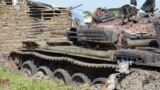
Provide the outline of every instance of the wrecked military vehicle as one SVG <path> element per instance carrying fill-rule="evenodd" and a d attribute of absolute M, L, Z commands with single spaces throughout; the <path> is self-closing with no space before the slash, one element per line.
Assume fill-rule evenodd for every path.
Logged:
<path fill-rule="evenodd" d="M 63 82 L 67 84 L 73 84 L 77 86 L 87 83 L 90 85 L 94 85 L 105 84 L 107 78 L 111 74 L 116 72 L 117 61 L 127 58 L 122 58 L 121 51 L 116 49 L 123 48 L 136 48 L 143 47 L 152 46 L 156 47 L 158 45 L 156 41 L 156 37 L 154 23 L 157 22 L 158 18 L 146 13 L 144 17 L 137 17 L 134 12 L 132 15 L 128 8 L 124 7 L 126 8 L 122 8 L 122 17 L 120 17 L 108 12 L 111 10 L 101 8 L 97 9 L 93 15 L 93 19 L 97 19 L 90 25 L 86 26 L 80 26 L 71 28 L 71 30 L 67 32 L 67 36 L 70 41 L 68 42 L 53 43 L 49 42 L 43 47 L 34 42 L 23 42 L 24 46 L 22 49 L 15 51 L 10 52 L 10 60 L 14 62 L 17 67 L 30 76 L 37 74 L 39 72 L 43 73 L 43 75 L 49 76 L 53 81 L 58 82 Z M 144 62 L 140 57 L 131 60 L 139 62 Z M 148 66 L 153 65 L 151 64 L 147 64 Z M 148 56 L 151 54 L 144 54 Z M 107 15 L 110 18 L 106 18 Z M 125 57 L 125 53 L 123 53 Z M 157 32 L 157 27 L 156 30 Z"/>
<path fill-rule="evenodd" d="M 142 47 L 151 46 L 155 45 L 156 41 L 156 36 L 153 23 L 157 22 L 160 19 L 157 17 L 153 15 L 155 14 L 147 12 L 142 15 L 137 15 L 138 11 L 138 10 L 135 6 L 125 5 L 120 8 L 109 9 L 101 8 L 97 8 L 97 10 L 93 13 L 92 18 L 92 22 L 91 24 L 87 26 L 83 26 L 77 27 L 72 28 L 68 35 L 69 39 L 74 42 L 74 44 L 82 45 L 86 47 L 97 48 L 109 50 L 110 49 L 127 48 L 131 48 Z"/>

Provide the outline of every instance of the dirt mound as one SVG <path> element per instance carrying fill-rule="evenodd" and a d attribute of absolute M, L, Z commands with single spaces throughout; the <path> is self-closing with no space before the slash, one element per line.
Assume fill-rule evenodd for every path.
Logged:
<path fill-rule="evenodd" d="M 160 90 L 160 73 L 155 71 L 138 70 L 137 70 L 132 70 L 132 73 L 131 74 L 126 76 L 117 86 L 117 89 L 120 90 Z"/>

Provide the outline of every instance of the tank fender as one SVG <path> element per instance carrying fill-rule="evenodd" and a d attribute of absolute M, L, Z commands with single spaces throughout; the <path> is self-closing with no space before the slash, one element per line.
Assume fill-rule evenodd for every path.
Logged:
<path fill-rule="evenodd" d="M 147 51 L 138 50 L 132 49 L 120 49 L 122 50 L 117 50 L 114 55 L 115 60 L 118 61 L 121 59 L 127 60 L 127 61 L 131 60 L 131 58 L 135 59 L 137 61 L 133 61 L 133 63 L 146 63 L 144 64 L 154 63 L 155 61 L 155 59 L 156 53 L 151 52 Z"/>

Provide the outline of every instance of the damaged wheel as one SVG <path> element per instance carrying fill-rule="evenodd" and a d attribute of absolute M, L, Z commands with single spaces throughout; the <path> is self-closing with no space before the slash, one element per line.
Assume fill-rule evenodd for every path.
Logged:
<path fill-rule="evenodd" d="M 50 69 L 45 66 L 40 66 L 37 71 L 37 78 L 38 76 L 48 79 L 46 78 L 50 79 L 53 79 L 52 72 Z"/>
<path fill-rule="evenodd" d="M 21 67 L 22 72 L 24 72 L 27 76 L 31 76 L 35 74 L 36 70 L 36 66 L 32 63 L 34 62 L 28 61 L 27 61 L 23 63 Z"/>
<path fill-rule="evenodd" d="M 72 76 L 71 84 L 73 84 L 75 86 L 80 86 L 84 84 L 88 84 L 91 85 L 91 82 L 89 78 L 85 75 L 81 73 L 77 73 Z"/>
<path fill-rule="evenodd" d="M 14 59 L 15 65 L 16 65 L 18 69 L 22 66 L 22 62 L 21 58 L 15 57 Z"/>
<path fill-rule="evenodd" d="M 95 90 L 101 90 L 103 86 L 103 84 L 104 86 L 107 80 L 106 78 L 100 77 L 101 78 L 96 78 L 92 83 L 92 88 Z"/>
<path fill-rule="evenodd" d="M 71 76 L 70 75 L 66 70 L 62 69 L 58 69 L 54 71 L 53 76 L 53 80 L 56 82 L 61 82 L 66 84 L 70 84 L 69 83 L 71 79 Z"/>

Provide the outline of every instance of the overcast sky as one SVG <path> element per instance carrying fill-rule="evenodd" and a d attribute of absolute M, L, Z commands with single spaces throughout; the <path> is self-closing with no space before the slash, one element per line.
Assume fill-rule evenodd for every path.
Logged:
<path fill-rule="evenodd" d="M 85 11 L 86 10 L 93 11 L 98 7 L 114 8 L 118 7 L 116 8 L 120 7 L 125 4 L 129 4 L 130 2 L 130 0 L 37 0 L 48 4 L 49 4 L 53 6 L 67 7 L 74 6 L 81 4 L 82 4 L 84 5 L 77 9 L 81 9 Z M 138 8 L 140 8 L 146 0 L 137 0 L 138 6 Z M 160 0 L 156 0 L 156 7 L 160 9 Z"/>

